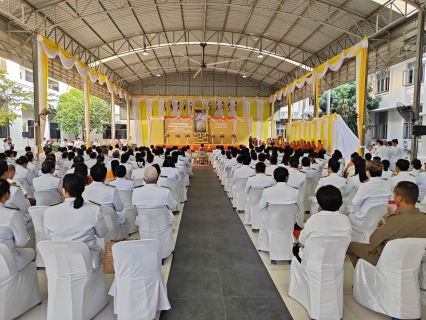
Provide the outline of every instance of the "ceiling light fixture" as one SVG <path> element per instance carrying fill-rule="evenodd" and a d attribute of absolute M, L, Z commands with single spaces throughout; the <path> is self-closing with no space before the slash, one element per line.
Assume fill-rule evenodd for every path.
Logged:
<path fill-rule="evenodd" d="M 259 53 L 257 57 L 259 58 L 263 58 L 263 55 L 261 51 L 259 51 Z"/>
<path fill-rule="evenodd" d="M 159 71 L 158 71 L 156 75 L 158 77 L 162 76 L 161 75 Z"/>
<path fill-rule="evenodd" d="M 246 73 L 244 73 L 242 77 L 245 78 L 247 77 Z"/>
<path fill-rule="evenodd" d="M 148 52 L 145 47 L 144 50 L 142 52 L 143 55 L 146 56 L 148 55 Z"/>

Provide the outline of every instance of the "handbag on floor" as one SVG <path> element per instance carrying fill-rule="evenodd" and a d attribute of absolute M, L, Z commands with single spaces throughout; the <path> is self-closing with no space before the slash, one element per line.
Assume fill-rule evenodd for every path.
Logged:
<path fill-rule="evenodd" d="M 131 241 L 131 239 L 127 239 L 121 238 L 123 239 L 112 240 L 106 243 L 105 247 L 104 260 L 103 273 L 106 274 L 115 274 L 114 265 L 112 250 L 112 246 L 116 243 L 123 241 Z"/>

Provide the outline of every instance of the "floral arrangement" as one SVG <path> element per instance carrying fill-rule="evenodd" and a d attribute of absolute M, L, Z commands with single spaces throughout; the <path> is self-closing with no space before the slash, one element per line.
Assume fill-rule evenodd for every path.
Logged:
<path fill-rule="evenodd" d="M 191 136 L 189 135 L 191 134 L 187 133 L 186 132 L 185 137 L 189 138 Z"/>
<path fill-rule="evenodd" d="M 178 133 L 176 133 L 175 136 L 175 138 L 180 138 L 180 134 Z"/>
<path fill-rule="evenodd" d="M 233 132 L 231 135 L 232 138 L 235 138 L 236 136 L 235 132 L 234 134 Z"/>
<path fill-rule="evenodd" d="M 220 138 L 224 138 L 225 137 L 224 133 L 220 133 Z"/>
<path fill-rule="evenodd" d="M 165 135 L 166 138 L 169 138 L 170 136 L 169 132 L 168 134 L 167 132 Z"/>

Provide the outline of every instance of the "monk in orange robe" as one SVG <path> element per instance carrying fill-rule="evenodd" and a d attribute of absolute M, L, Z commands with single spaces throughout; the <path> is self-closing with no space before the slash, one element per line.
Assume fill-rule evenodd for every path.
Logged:
<path fill-rule="evenodd" d="M 320 139 L 319 141 L 318 139 L 318 144 L 315 150 L 315 152 L 319 152 L 319 151 L 323 150 L 323 146 Z"/>

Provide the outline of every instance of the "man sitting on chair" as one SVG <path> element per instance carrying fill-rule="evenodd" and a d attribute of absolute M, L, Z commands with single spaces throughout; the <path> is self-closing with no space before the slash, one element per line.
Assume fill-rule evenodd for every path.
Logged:
<path fill-rule="evenodd" d="M 416 206 L 419 191 L 418 187 L 415 183 L 407 181 L 401 181 L 394 188 L 394 195 L 395 203 L 400 208 L 395 211 L 390 207 L 388 207 L 388 213 L 382 217 L 377 226 L 375 231 L 370 235 L 369 244 L 354 242 L 350 243 L 347 253 L 354 267 L 356 266 L 357 261 L 361 258 L 375 266 L 376 265 L 387 242 L 397 239 L 408 238 L 426 238 L 426 214 L 421 212 Z"/>

